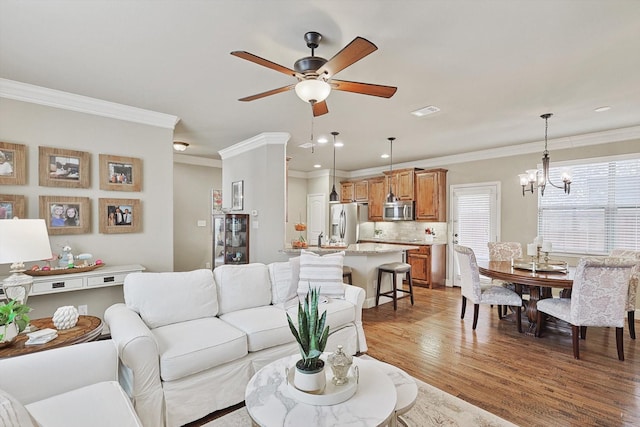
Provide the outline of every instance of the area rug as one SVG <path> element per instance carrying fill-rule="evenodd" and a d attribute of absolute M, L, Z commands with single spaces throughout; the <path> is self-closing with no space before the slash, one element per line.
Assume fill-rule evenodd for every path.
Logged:
<path fill-rule="evenodd" d="M 467 427 L 471 426 L 482 427 L 517 427 L 516 425 L 471 404 L 463 400 L 416 379 L 418 386 L 418 397 L 414 407 L 402 416 L 410 426 Z M 253 425 L 245 407 L 203 425 L 203 427 L 245 427 Z M 363 358 L 374 359 L 364 354 Z"/>

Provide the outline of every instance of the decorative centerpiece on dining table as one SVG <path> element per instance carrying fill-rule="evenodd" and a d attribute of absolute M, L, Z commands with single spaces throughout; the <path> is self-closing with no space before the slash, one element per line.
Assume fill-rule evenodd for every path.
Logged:
<path fill-rule="evenodd" d="M 567 261 L 555 260 L 550 259 L 549 254 L 552 249 L 552 243 L 544 240 L 541 236 L 537 236 L 532 243 L 527 243 L 527 255 L 532 260 L 528 262 L 521 260 L 512 260 L 512 267 L 530 270 L 535 273 L 536 271 L 545 272 L 566 272 L 568 267 Z M 541 261 L 541 253 L 545 253 Z"/>
<path fill-rule="evenodd" d="M 296 368 L 294 378 L 294 386 L 304 392 L 317 394 L 323 392 L 326 385 L 326 379 L 324 369 L 324 361 L 320 357 L 325 349 L 329 333 L 329 325 L 325 326 L 327 316 L 326 311 L 319 315 L 318 304 L 320 288 L 310 288 L 309 292 L 304 299 L 304 304 L 298 301 L 298 326 L 297 330 L 290 316 L 287 312 L 287 318 L 290 329 L 299 345 L 302 358 L 296 362 Z"/>

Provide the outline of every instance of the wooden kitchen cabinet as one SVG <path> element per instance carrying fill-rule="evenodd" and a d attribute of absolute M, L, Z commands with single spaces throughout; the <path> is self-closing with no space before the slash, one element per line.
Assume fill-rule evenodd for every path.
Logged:
<path fill-rule="evenodd" d="M 415 216 L 416 221 L 423 221 L 446 222 L 446 169 L 429 170 L 419 171 L 415 173 L 415 193 L 416 197 Z"/>
<path fill-rule="evenodd" d="M 368 221 L 383 221 L 383 212 L 387 189 L 386 181 L 385 177 L 379 177 L 368 180 Z"/>
<path fill-rule="evenodd" d="M 414 168 L 408 168 L 406 169 L 399 169 L 391 172 L 385 171 L 384 173 L 390 182 L 391 188 L 394 194 L 398 200 L 409 201 L 414 201 L 414 178 L 416 171 L 421 170 Z"/>
<path fill-rule="evenodd" d="M 355 198 L 354 195 L 354 183 L 352 182 L 341 182 L 341 203 L 348 203 L 353 202 Z"/>
<path fill-rule="evenodd" d="M 368 180 L 361 180 L 359 181 L 353 181 L 341 182 L 341 203 L 347 203 L 354 202 L 367 203 L 369 195 L 368 194 Z"/>
<path fill-rule="evenodd" d="M 407 251 L 407 262 L 412 266 L 411 271 L 413 283 L 416 285 L 431 288 L 445 285 L 446 271 L 446 265 L 445 261 L 446 253 L 446 244 L 433 244 L 431 245 L 421 245 L 419 249 Z"/>

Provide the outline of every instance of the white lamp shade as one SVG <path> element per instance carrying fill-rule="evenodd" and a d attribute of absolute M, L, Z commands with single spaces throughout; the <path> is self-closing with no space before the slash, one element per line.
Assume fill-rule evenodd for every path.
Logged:
<path fill-rule="evenodd" d="M 307 80 L 303 80 L 296 84 L 295 91 L 299 98 L 306 102 L 314 101 L 315 102 L 322 102 L 328 97 L 331 91 L 331 88 L 329 84 L 322 80 L 309 79 Z"/>
<path fill-rule="evenodd" d="M 50 259 L 52 255 L 50 244 L 45 221 L 42 219 L 11 219 L 9 220 L 0 220 L 0 264 L 8 264 L 18 262 L 24 262 Z"/>

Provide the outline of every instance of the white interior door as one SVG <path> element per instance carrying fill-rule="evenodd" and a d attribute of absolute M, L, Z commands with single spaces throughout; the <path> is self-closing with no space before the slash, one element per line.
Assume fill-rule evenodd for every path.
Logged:
<path fill-rule="evenodd" d="M 319 193 L 315 194 L 307 194 L 307 238 L 309 246 L 313 246 L 317 245 L 319 234 L 322 232 L 325 237 L 328 233 L 327 226 L 327 213 L 328 205 L 326 201 L 326 195 L 323 193 Z"/>
<path fill-rule="evenodd" d="M 453 285 L 459 286 L 460 272 L 454 250 L 454 245 L 458 244 L 469 247 L 473 250 L 478 261 L 489 260 L 487 243 L 500 240 L 500 224 L 499 208 L 500 204 L 500 182 L 463 185 L 451 185 L 450 210 L 452 214 L 452 232 L 449 246 L 450 254 L 449 258 L 450 262 L 449 269 L 452 273 Z"/>

